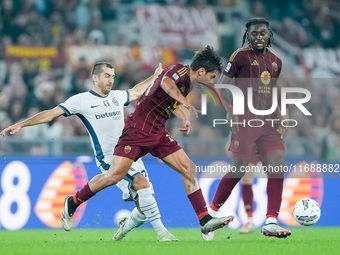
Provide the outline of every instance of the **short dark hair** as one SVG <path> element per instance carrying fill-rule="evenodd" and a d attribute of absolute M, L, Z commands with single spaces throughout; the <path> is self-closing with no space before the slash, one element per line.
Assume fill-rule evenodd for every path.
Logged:
<path fill-rule="evenodd" d="M 249 19 L 247 23 L 246 24 L 246 30 L 243 36 L 242 46 L 243 46 L 247 38 L 249 43 L 249 38 L 248 40 L 247 35 L 249 28 L 253 25 L 259 24 L 263 24 L 266 25 L 270 33 L 270 37 L 268 40 L 267 47 L 271 47 L 272 42 L 274 42 L 274 37 L 272 32 L 269 26 L 269 21 L 262 17 L 256 17 Z"/>
<path fill-rule="evenodd" d="M 113 69 L 113 67 L 110 63 L 106 62 L 99 62 L 95 63 L 95 64 L 92 70 L 91 75 L 95 74 L 99 76 L 103 71 L 103 70 L 102 66 L 105 65 L 106 65 L 106 67 Z"/>
<path fill-rule="evenodd" d="M 213 47 L 212 47 L 208 45 L 204 48 L 197 51 L 190 66 L 193 71 L 197 71 L 198 69 L 203 67 L 206 71 L 207 73 L 210 72 L 217 71 L 221 72 L 221 69 L 222 61 L 219 55 L 214 51 Z"/>

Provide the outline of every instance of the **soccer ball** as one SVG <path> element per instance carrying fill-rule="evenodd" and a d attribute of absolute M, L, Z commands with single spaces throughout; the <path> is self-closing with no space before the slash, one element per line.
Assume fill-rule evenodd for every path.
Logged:
<path fill-rule="evenodd" d="M 319 205 L 315 200 L 308 198 L 303 198 L 296 203 L 293 210 L 293 214 L 296 221 L 300 224 L 304 226 L 310 226 L 314 224 L 319 220 L 321 213 L 321 211 Z"/>

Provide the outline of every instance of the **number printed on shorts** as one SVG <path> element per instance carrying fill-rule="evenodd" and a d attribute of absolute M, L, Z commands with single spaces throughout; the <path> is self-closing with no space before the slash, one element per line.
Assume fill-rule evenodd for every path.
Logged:
<path fill-rule="evenodd" d="M 148 176 L 146 170 L 142 170 L 141 173 L 143 176 L 147 178 Z"/>

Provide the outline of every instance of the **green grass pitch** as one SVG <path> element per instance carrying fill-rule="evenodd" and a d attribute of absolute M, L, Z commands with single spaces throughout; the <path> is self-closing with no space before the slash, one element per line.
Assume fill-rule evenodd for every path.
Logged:
<path fill-rule="evenodd" d="M 170 229 L 170 232 L 180 239 L 180 242 L 164 243 L 158 243 L 156 233 L 151 229 L 138 229 L 131 232 L 127 238 L 119 242 L 114 242 L 110 241 L 115 229 L 88 230 L 82 229 L 76 229 L 69 232 L 51 229 L 39 230 L 0 231 L 0 254 L 8 255 L 11 254 L 40 254 L 47 255 L 51 254 L 74 255 L 82 255 L 89 254 L 93 255 L 116 254 L 122 255 L 131 254 L 135 255 L 142 254 L 174 254 L 178 255 L 185 254 L 198 254 L 230 255 L 243 254 L 241 255 L 256 254 L 273 254 L 277 255 L 282 254 L 289 255 L 306 254 L 310 255 L 315 254 L 340 254 L 340 228 L 329 228 L 306 227 L 302 228 L 292 228 L 292 236 L 286 239 L 282 239 L 263 237 L 260 233 L 260 228 L 255 233 L 246 235 L 240 235 L 236 230 L 224 229 L 215 232 L 215 240 L 208 242 L 201 240 L 199 229 Z"/>

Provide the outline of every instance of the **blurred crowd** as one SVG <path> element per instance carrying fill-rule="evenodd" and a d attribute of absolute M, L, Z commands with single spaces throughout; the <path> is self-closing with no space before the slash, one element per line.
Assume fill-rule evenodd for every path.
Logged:
<path fill-rule="evenodd" d="M 340 31 L 340 2 L 336 0 L 289 0 L 283 1 L 279 0 L 265 1 L 251 0 L 251 12 L 253 16 L 261 16 L 266 18 L 271 21 L 271 24 L 275 31 L 290 43 L 297 46 L 308 46 L 317 44 L 327 48 L 329 47 L 334 48 L 339 46 L 338 35 Z"/>
<path fill-rule="evenodd" d="M 8 44 L 43 46 L 61 46 L 67 44 L 79 44 L 91 42 L 101 44 L 131 44 L 138 43 L 138 38 L 133 34 L 138 29 L 133 16 L 133 8 L 138 8 L 138 4 L 152 3 L 197 6 L 209 6 L 218 8 L 220 6 L 244 6 L 248 10 L 250 15 L 265 17 L 270 20 L 273 30 L 293 45 L 304 46 L 319 44 L 325 47 L 339 47 L 339 41 L 337 37 L 340 31 L 340 2 L 336 0 L 270 0 L 265 1 L 251 0 L 122 0 L 2 0 L 0 6 L 0 23 L 2 47 Z M 135 6 L 127 10 L 124 4 L 131 4 Z M 125 23 L 119 23 L 119 27 L 114 25 L 118 21 L 124 19 Z"/>
<path fill-rule="evenodd" d="M 70 68 L 69 64 L 61 68 L 52 68 L 39 58 L 23 58 L 21 62 L 10 63 L 5 60 L 6 48 L 9 45 L 45 47 L 54 46 L 61 50 L 67 45 L 138 45 L 138 34 L 139 30 L 133 11 L 138 5 L 151 3 L 204 6 L 208 5 L 217 8 L 221 6 L 245 6 L 249 16 L 262 16 L 270 20 L 273 30 L 291 45 L 302 47 L 314 45 L 325 48 L 339 48 L 338 35 L 340 31 L 340 2 L 335 0 L 277 0 L 265 1 L 241 0 L 99 0 L 1 0 L 0 5 L 0 130 L 12 124 L 37 113 L 54 107 L 72 95 L 89 90 L 92 86 L 90 75 L 91 67 L 86 60 L 80 58 L 76 68 Z M 312 100 L 306 105 L 313 115 L 312 117 L 303 116 L 297 108 L 291 109 L 290 117 L 300 120 L 298 127 L 291 129 L 290 137 L 314 138 L 323 149 L 318 151 L 325 158 L 340 158 L 340 116 L 339 112 L 340 84 L 339 79 L 333 79 L 332 82 L 298 80 L 292 70 L 287 69 L 282 72 L 281 82 L 283 86 L 302 86 L 312 90 Z M 42 138 L 51 139 L 63 137 L 86 136 L 87 132 L 79 119 L 73 118 L 61 118 L 40 127 L 25 128 L 17 135 L 33 141 Z M 217 108 L 221 111 L 213 111 L 216 115 L 212 114 L 192 120 L 193 128 L 192 137 L 209 138 L 229 135 L 229 130 L 225 125 L 214 129 L 211 124 L 213 119 L 223 117 L 225 113 L 223 108 Z M 118 71 L 115 79 L 116 89 L 124 89 L 129 88 L 151 75 L 152 71 L 144 70 L 139 60 L 126 65 L 124 69 Z M 177 129 L 182 124 L 172 117 L 168 127 L 175 138 L 183 136 Z M 301 148 L 303 154 L 315 155 L 317 153 L 307 145 Z M 191 96 L 192 102 L 199 102 L 200 93 L 194 92 Z M 0 150 L 4 153 L 11 153 L 11 148 L 0 145 Z M 211 99 L 208 103 L 208 108 L 217 109 L 214 104 Z M 133 105 L 126 109 L 128 113 L 133 112 Z M 202 149 L 199 154 L 209 153 L 208 149 Z M 125 4 L 133 4 L 134 7 L 127 8 Z M 39 150 L 35 154 L 47 153 Z M 179 62 L 187 59 L 179 57 Z M 223 21 L 217 16 L 217 21 Z M 247 20 L 242 20 L 243 25 Z"/>

